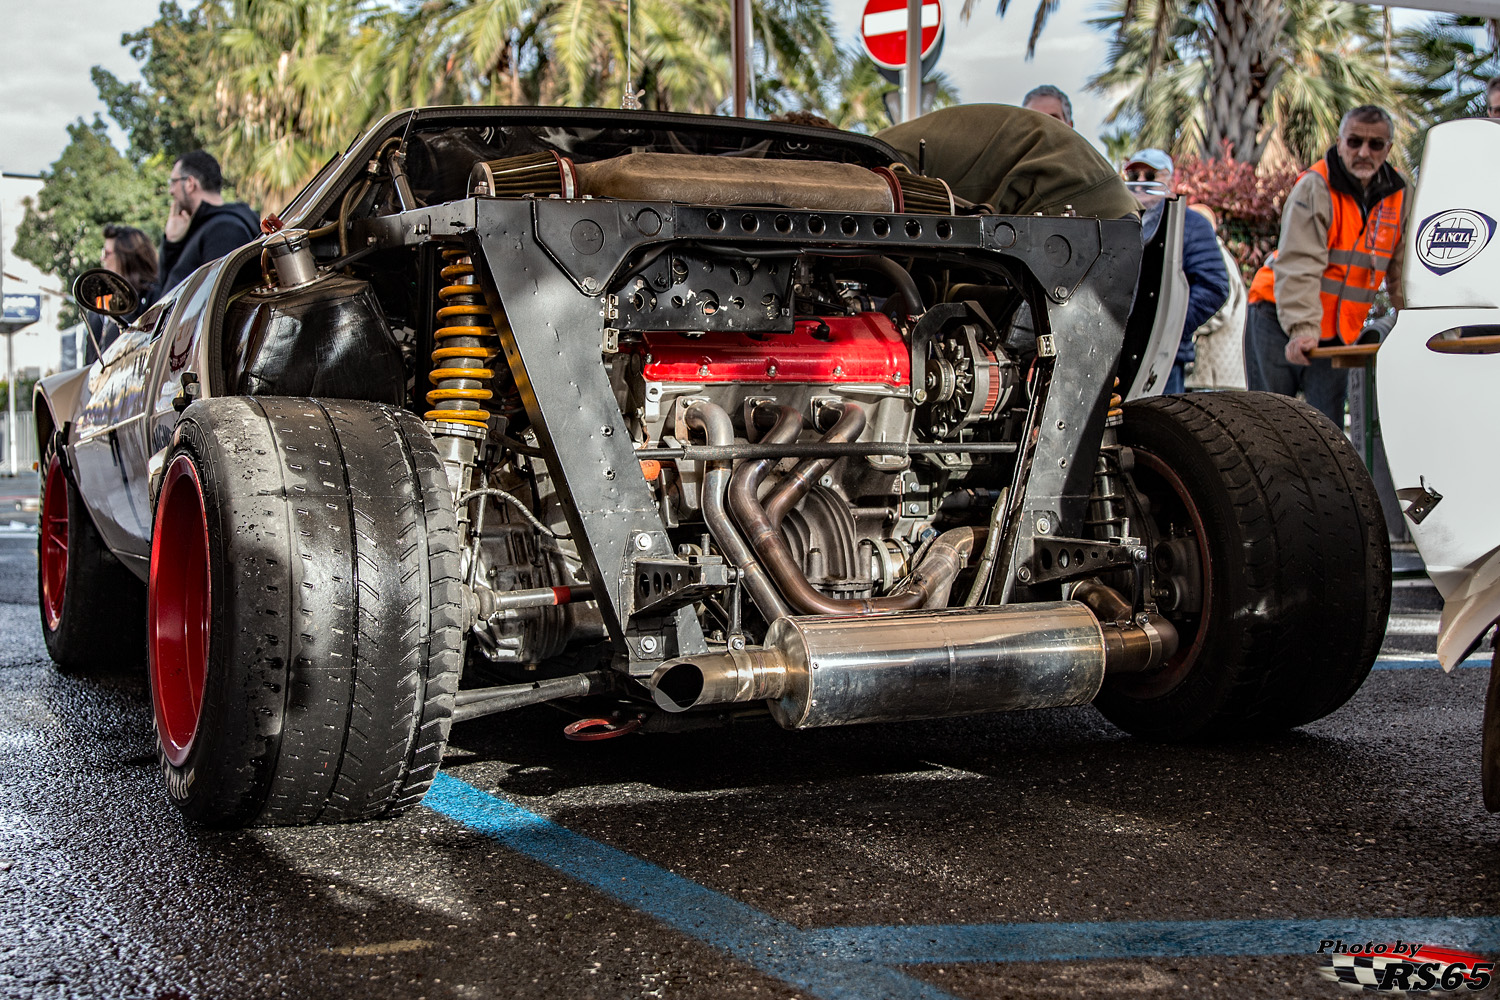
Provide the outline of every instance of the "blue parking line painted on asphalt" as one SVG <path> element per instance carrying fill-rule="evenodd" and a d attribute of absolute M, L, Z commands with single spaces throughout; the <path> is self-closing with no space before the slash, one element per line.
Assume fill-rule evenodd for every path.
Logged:
<path fill-rule="evenodd" d="M 769 975 L 828 1000 L 868 1000 L 879 997 L 895 1000 L 954 1000 L 950 994 L 877 963 L 809 950 L 799 929 L 669 871 L 556 825 L 549 820 L 440 772 L 423 802 L 430 808 L 576 880 L 594 888 Z"/>
<path fill-rule="evenodd" d="M 1377 658 L 1371 670 L 1404 670 L 1427 669 L 1441 671 L 1442 667 L 1439 661 L 1435 659 L 1408 660 L 1391 658 Z M 1473 656 L 1458 663 L 1455 669 L 1479 668 L 1488 668 L 1491 664 L 1490 655 L 1487 653 L 1482 656 Z"/>
<path fill-rule="evenodd" d="M 1500 952 L 1500 917 L 1450 918 L 1346 918 L 871 926 L 802 930 L 665 869 L 571 831 L 539 815 L 445 774 L 438 774 L 424 802 L 429 808 L 607 895 L 762 972 L 826 1000 L 955 1000 L 950 994 L 899 972 L 896 967 L 937 963 L 988 963 L 1313 954 L 1323 940 L 1424 943 L 1490 954 Z"/>
<path fill-rule="evenodd" d="M 869 961 L 895 965 L 979 962 L 985 963 L 1137 958 L 1278 955 L 1314 953 L 1322 940 L 1425 943 L 1491 954 L 1500 949 L 1500 918 L 1454 918 L 1152 921 L 865 927 L 836 928 L 806 932 L 805 939 L 811 947 Z"/>

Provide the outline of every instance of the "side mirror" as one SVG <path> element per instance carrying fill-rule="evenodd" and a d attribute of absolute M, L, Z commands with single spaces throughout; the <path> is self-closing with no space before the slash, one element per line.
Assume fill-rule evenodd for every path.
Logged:
<path fill-rule="evenodd" d="M 139 303 L 139 295 L 129 281 L 120 275 L 105 268 L 91 268 L 78 275 L 72 286 L 72 298 L 77 305 L 86 311 L 117 318 L 135 310 Z"/>

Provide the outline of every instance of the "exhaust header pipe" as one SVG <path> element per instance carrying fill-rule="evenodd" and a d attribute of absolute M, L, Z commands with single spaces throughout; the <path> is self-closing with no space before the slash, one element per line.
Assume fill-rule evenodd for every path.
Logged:
<path fill-rule="evenodd" d="M 1078 601 L 1013 606 L 904 612 L 896 614 L 781 618 L 773 623 L 761 648 L 679 658 L 662 663 L 649 680 L 656 704 L 667 711 L 680 712 L 701 706 L 765 700 L 778 723 L 790 729 L 869 722 L 928 719 L 993 712 L 1076 705 L 1091 702 L 1103 684 L 1106 666 L 1106 636 L 1093 612 Z"/>

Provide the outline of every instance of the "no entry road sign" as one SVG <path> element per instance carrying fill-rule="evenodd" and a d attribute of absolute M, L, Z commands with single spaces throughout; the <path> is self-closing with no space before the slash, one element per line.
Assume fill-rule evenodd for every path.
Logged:
<path fill-rule="evenodd" d="M 877 65 L 889 70 L 899 70 L 905 68 L 906 54 L 907 0 L 867 0 L 861 24 L 861 37 L 866 51 Z M 940 0 L 923 0 L 921 14 L 921 55 L 925 58 L 933 51 L 943 31 L 943 18 Z"/>

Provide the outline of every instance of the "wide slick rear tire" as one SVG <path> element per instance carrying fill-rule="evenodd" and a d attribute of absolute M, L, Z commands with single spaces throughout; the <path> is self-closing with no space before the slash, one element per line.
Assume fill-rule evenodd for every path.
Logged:
<path fill-rule="evenodd" d="M 1135 461 L 1129 475 L 1152 552 L 1157 584 L 1173 579 L 1182 597 L 1159 591 L 1163 611 L 1180 630 L 1180 650 L 1153 674 L 1111 676 L 1095 703 L 1111 722 L 1140 737 L 1171 741 L 1233 739 L 1271 734 L 1325 717 L 1349 699 L 1367 676 L 1383 639 L 1390 598 L 1390 550 L 1380 504 L 1371 478 L 1345 436 L 1314 408 L 1287 397 L 1255 391 L 1159 397 L 1128 403 L 1118 437 Z"/>
<path fill-rule="evenodd" d="M 360 820 L 395 813 L 420 801 L 439 766 L 450 723 L 460 666 L 464 607 L 452 497 L 429 435 L 417 417 L 393 407 L 366 402 L 228 396 L 193 403 L 184 413 L 165 463 L 153 537 L 148 623 L 153 711 L 169 798 L 191 820 L 217 826 L 281 825 Z"/>

